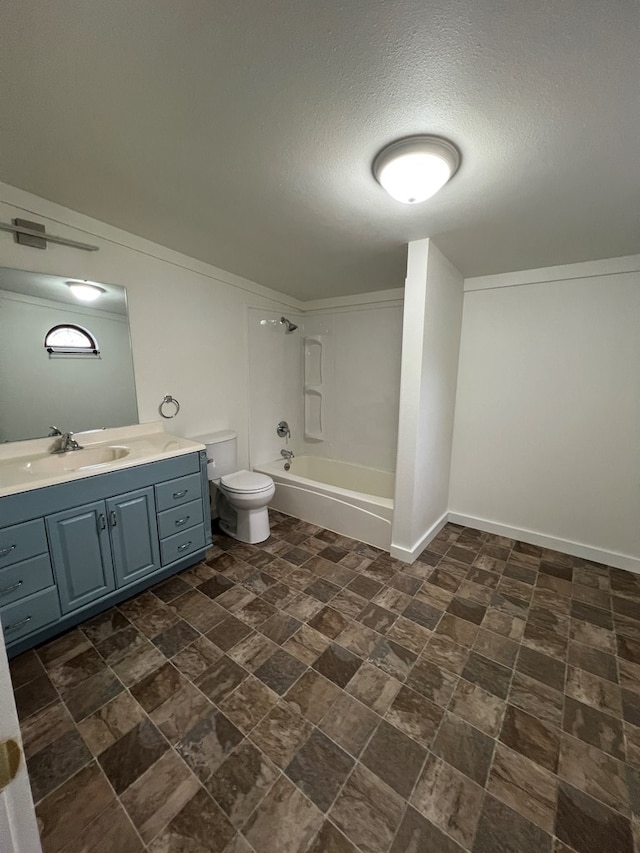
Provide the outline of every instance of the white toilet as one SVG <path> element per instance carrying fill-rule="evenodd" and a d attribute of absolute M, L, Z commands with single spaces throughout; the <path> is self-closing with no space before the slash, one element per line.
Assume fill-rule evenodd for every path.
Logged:
<path fill-rule="evenodd" d="M 196 437 L 192 439 L 206 445 L 208 479 L 216 485 L 216 510 L 219 516 L 220 528 L 228 535 L 242 542 L 254 544 L 264 541 L 269 538 L 270 532 L 267 506 L 275 493 L 275 484 L 269 476 L 245 470 L 237 470 L 237 433 L 230 431 L 222 431 Z"/>

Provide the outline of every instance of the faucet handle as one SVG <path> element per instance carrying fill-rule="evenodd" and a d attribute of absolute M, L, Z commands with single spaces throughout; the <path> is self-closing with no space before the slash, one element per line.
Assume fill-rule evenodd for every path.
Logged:
<path fill-rule="evenodd" d="M 62 435 L 62 432 L 58 427 L 54 426 L 50 426 L 49 429 L 50 430 L 47 437 L 51 437 L 60 436 Z"/>

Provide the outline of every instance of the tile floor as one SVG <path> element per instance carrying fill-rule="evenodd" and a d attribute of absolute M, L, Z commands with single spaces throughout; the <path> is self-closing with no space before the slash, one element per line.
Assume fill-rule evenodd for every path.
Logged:
<path fill-rule="evenodd" d="M 44 853 L 184 853 L 356 853 L 629 853 L 640 850 L 640 576 L 449 524 L 411 567 L 368 546 L 274 512 L 270 540 L 252 547 L 219 536 L 206 561 L 11 662 Z"/>

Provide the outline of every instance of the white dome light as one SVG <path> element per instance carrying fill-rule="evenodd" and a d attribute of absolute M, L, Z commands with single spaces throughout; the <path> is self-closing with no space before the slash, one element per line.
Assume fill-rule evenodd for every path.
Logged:
<path fill-rule="evenodd" d="M 383 149 L 374 160 L 373 169 L 376 179 L 393 198 L 403 203 L 412 204 L 426 200 L 432 196 L 453 176 L 460 164 L 460 154 L 453 144 L 442 138 L 431 136 L 414 136 L 397 141 Z"/>
<path fill-rule="evenodd" d="M 104 288 L 98 286 L 87 282 L 67 282 L 67 283 L 73 295 L 79 300 L 87 302 L 93 302 L 106 292 Z"/>

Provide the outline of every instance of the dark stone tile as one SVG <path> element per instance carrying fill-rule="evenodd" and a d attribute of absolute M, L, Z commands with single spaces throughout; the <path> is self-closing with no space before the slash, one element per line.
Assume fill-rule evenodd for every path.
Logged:
<path fill-rule="evenodd" d="M 329 709 L 341 692 L 339 687 L 313 670 L 307 670 L 286 694 L 286 701 L 299 713 L 311 722 L 317 724 Z"/>
<path fill-rule="evenodd" d="M 154 853 L 169 851 L 206 851 L 208 853 L 222 853 L 229 849 L 227 845 L 232 841 L 236 833 L 233 827 L 220 808 L 202 787 L 171 821 L 155 840 L 149 848 Z"/>
<path fill-rule="evenodd" d="M 230 616 L 218 624 L 206 634 L 207 638 L 217 646 L 224 651 L 228 651 L 253 632 L 249 626 L 232 616 Z"/>
<path fill-rule="evenodd" d="M 459 596 L 455 596 L 448 607 L 448 612 L 462 619 L 477 625 L 480 625 L 486 613 L 486 607 L 474 602 Z"/>
<path fill-rule="evenodd" d="M 571 604 L 571 616 L 576 619 L 579 619 L 609 630 L 613 630 L 613 618 L 610 611 L 604 610 L 582 602 L 573 600 Z"/>
<path fill-rule="evenodd" d="M 279 649 L 255 671 L 255 675 L 279 695 L 283 695 L 306 670 L 306 665 L 283 649 Z"/>
<path fill-rule="evenodd" d="M 487 793 L 473 847 L 473 853 L 552 853 L 552 837 L 541 829 Z"/>
<path fill-rule="evenodd" d="M 222 653 L 218 647 L 205 637 L 199 637 L 198 639 L 178 653 L 172 660 L 173 665 L 184 675 L 188 678 L 193 681 L 218 660 L 222 657 Z"/>
<path fill-rule="evenodd" d="M 229 754 L 243 740 L 243 735 L 223 713 L 214 710 L 201 720 L 176 743 L 175 748 L 200 780 L 206 782 Z"/>
<path fill-rule="evenodd" d="M 473 683 L 477 684 L 488 692 L 492 693 L 500 698 L 505 699 L 508 693 L 512 675 L 511 670 L 473 651 L 469 655 L 466 665 L 462 673 L 463 678 Z"/>
<path fill-rule="evenodd" d="M 253 813 L 243 831 L 252 848 L 262 853 L 304 853 L 318 833 L 323 822 L 323 816 L 314 804 L 294 785 L 285 777 L 281 777 Z"/>
<path fill-rule="evenodd" d="M 498 742 L 496 748 L 487 790 L 499 800 L 539 827 L 550 833 L 554 833 L 558 782 L 556 775 L 535 763 L 521 754 Z"/>
<path fill-rule="evenodd" d="M 459 679 L 449 705 L 449 710 L 476 728 L 493 738 L 497 737 L 500 731 L 506 707 L 505 702 L 476 684 L 472 684 L 464 679 Z"/>
<path fill-rule="evenodd" d="M 622 708 L 623 717 L 626 722 L 634 725 L 640 727 L 640 696 L 636 693 L 629 690 L 622 690 Z"/>
<path fill-rule="evenodd" d="M 508 704 L 500 737 L 503 743 L 549 770 L 555 773 L 557 768 L 560 738 L 560 734 L 558 730 L 534 717 L 521 709 Z"/>
<path fill-rule="evenodd" d="M 308 853 L 359 853 L 354 846 L 328 819 L 323 825 L 312 845 L 308 850 Z"/>
<path fill-rule="evenodd" d="M 436 568 L 429 577 L 429 583 L 433 585 L 454 593 L 458 590 L 464 576 L 457 576 L 457 575 L 447 571 L 443 568 Z"/>
<path fill-rule="evenodd" d="M 298 547 L 295 547 L 283 552 L 281 556 L 283 559 L 295 566 L 301 566 L 309 560 L 313 556 L 310 552 Z"/>
<path fill-rule="evenodd" d="M 448 671 L 457 675 L 461 674 L 465 667 L 469 654 L 468 646 L 460 645 L 445 634 L 439 633 L 445 618 L 454 619 L 461 624 L 474 628 L 471 624 L 446 614 L 441 621 L 436 632 L 430 638 L 421 656 L 421 660 L 426 660 Z"/>
<path fill-rule="evenodd" d="M 188 623 L 199 632 L 204 633 L 228 617 L 227 611 L 212 600 L 195 589 L 191 589 L 173 601 L 168 610 L 175 613 L 176 621 L 180 618 Z M 153 637 L 170 627 L 170 623 L 149 634 Z"/>
<path fill-rule="evenodd" d="M 509 703 L 526 711 L 538 718 L 556 727 L 560 727 L 562 722 L 564 699 L 563 693 L 516 671 L 513 678 L 509 695 Z"/>
<path fill-rule="evenodd" d="M 280 775 L 278 769 L 251 742 L 245 741 L 223 761 L 206 783 L 206 788 L 210 792 L 234 826 L 240 829 Z"/>
<path fill-rule="evenodd" d="M 359 668 L 362 662 L 358 657 L 347 650 L 336 644 L 331 644 L 318 658 L 312 667 L 340 687 L 344 688 Z"/>
<path fill-rule="evenodd" d="M 80 630 L 76 628 L 61 635 L 41 646 L 37 650 L 37 654 L 46 669 L 53 665 L 61 663 L 69 658 L 74 657 L 82 651 L 88 649 L 90 644 L 87 638 Z M 154 600 L 159 603 L 155 596 L 149 596 Z"/>
<path fill-rule="evenodd" d="M 235 612 L 238 618 L 253 628 L 258 628 L 262 625 L 277 612 L 276 608 L 259 598 L 255 598 Z"/>
<path fill-rule="evenodd" d="M 101 671 L 85 680 L 78 686 L 63 694 L 63 698 L 72 717 L 76 723 L 88 716 L 119 694 L 124 689 L 122 683 L 109 669 Z"/>
<path fill-rule="evenodd" d="M 559 788 L 556 827 L 556 834 L 560 840 L 568 844 L 579 853 L 602 853 L 608 851 L 619 853 L 633 853 L 634 847 L 630 821 L 588 795 L 562 781 Z"/>
<path fill-rule="evenodd" d="M 198 631 L 186 622 L 181 620 L 176 623 L 152 639 L 153 644 L 167 657 L 171 657 L 196 639 L 199 635 Z"/>
<path fill-rule="evenodd" d="M 313 728 L 311 723 L 295 711 L 288 703 L 280 701 L 270 712 L 253 730 L 250 736 L 252 741 L 279 767 L 283 769 L 288 766 L 295 754 L 309 736 Z"/>
<path fill-rule="evenodd" d="M 400 615 L 387 633 L 388 639 L 393 641 L 415 654 L 420 654 L 424 648 L 427 642 L 432 635 L 432 631 Z"/>
<path fill-rule="evenodd" d="M 184 682 L 177 669 L 168 663 L 144 678 L 131 688 L 131 693 L 148 714 L 175 693 Z"/>
<path fill-rule="evenodd" d="M 319 552 L 319 556 L 332 562 L 337 563 L 347 555 L 348 551 L 344 548 L 334 545 L 328 545 L 326 548 Z"/>
<path fill-rule="evenodd" d="M 401 686 L 399 681 L 366 661 L 349 683 L 346 691 L 377 713 L 383 715 L 395 698 Z"/>
<path fill-rule="evenodd" d="M 417 600 L 413 600 L 404 611 L 403 615 L 407 618 L 433 631 L 442 616 L 442 611 L 437 609 L 422 601 Z"/>
<path fill-rule="evenodd" d="M 9 661 L 9 666 L 11 678 L 14 690 L 33 680 L 46 674 L 43 665 L 34 650 L 30 650 L 16 657 Z"/>
<path fill-rule="evenodd" d="M 625 768 L 623 762 L 603 752 L 599 749 L 565 733 L 562 733 L 558 770 L 559 777 L 567 782 L 626 816 L 630 815 L 630 793 L 625 769 L 633 772 L 632 768 Z"/>
<path fill-rule="evenodd" d="M 169 745 L 153 723 L 147 719 L 140 723 L 104 751 L 98 759 L 103 770 L 117 794 L 121 794 L 125 790 L 169 749 Z"/>
<path fill-rule="evenodd" d="M 329 809 L 354 764 L 354 760 L 321 732 L 316 729 L 301 749 L 296 754 L 286 770 L 287 775 L 323 812 Z"/>
<path fill-rule="evenodd" d="M 370 602 L 363 610 L 358 618 L 360 622 L 381 634 L 385 634 L 395 621 L 397 617 L 395 614 L 372 602 Z"/>
<path fill-rule="evenodd" d="M 513 667 L 519 651 L 519 645 L 515 642 L 497 634 L 495 634 L 483 628 L 480 628 L 473 644 L 474 651 L 506 667 Z"/>
<path fill-rule="evenodd" d="M 234 585 L 233 581 L 223 575 L 219 574 L 214 577 L 207 580 L 198 586 L 199 590 L 213 600 L 233 587 Z"/>
<path fill-rule="evenodd" d="M 417 656 L 413 653 L 391 640 L 382 638 L 368 656 L 368 660 L 388 674 L 400 680 L 404 680 L 410 672 L 412 666 L 416 660 Z"/>
<path fill-rule="evenodd" d="M 92 757 L 83 740 L 77 730 L 73 729 L 62 735 L 30 757 L 28 763 L 29 779 L 34 801 L 36 803 L 72 776 L 79 770 L 91 761 Z"/>
<path fill-rule="evenodd" d="M 406 681 L 406 686 L 445 708 L 450 700 L 458 680 L 458 676 L 451 673 L 421 656 L 411 671 Z"/>
<path fill-rule="evenodd" d="M 340 587 L 326 580 L 318 579 L 304 589 L 305 593 L 323 602 L 327 603 L 340 591 Z"/>
<path fill-rule="evenodd" d="M 379 725 L 361 757 L 361 762 L 403 797 L 408 798 L 422 767 L 426 754 L 426 749 L 420 746 L 398 729 L 384 719 Z"/>
<path fill-rule="evenodd" d="M 146 643 L 145 638 L 135 626 L 129 624 L 125 628 L 110 635 L 96 645 L 96 649 L 107 664 L 112 665 L 116 663 L 137 648 L 143 647 Z"/>
<path fill-rule="evenodd" d="M 568 655 L 568 663 L 571 665 L 592 673 L 604 679 L 617 683 L 618 681 L 617 667 L 614 655 L 599 650 L 582 644 L 573 642 L 569 644 Z"/>
<path fill-rule="evenodd" d="M 195 684 L 210 700 L 218 704 L 224 699 L 247 677 L 248 673 L 226 655 L 217 661 L 196 680 Z"/>
<path fill-rule="evenodd" d="M 174 575 L 153 588 L 153 593 L 162 601 L 167 603 L 189 591 L 192 587 L 179 577 Z"/>
<path fill-rule="evenodd" d="M 601 678 L 585 670 L 569 666 L 565 686 L 565 693 L 572 698 L 590 705 L 609 714 L 619 717 L 621 709 L 621 691 L 618 685 L 610 681 Z"/>
<path fill-rule="evenodd" d="M 25 757 L 28 761 L 31 757 L 66 733 L 74 730 L 74 724 L 62 701 L 58 701 L 49 705 L 32 715 L 21 723 L 20 728 Z"/>
<path fill-rule="evenodd" d="M 636 664 L 640 664 L 640 642 L 636 640 L 618 634 L 617 639 L 617 654 L 622 658 Z"/>
<path fill-rule="evenodd" d="M 624 760 L 624 735 L 621 721 L 592 707 L 567 696 L 565 700 L 565 705 L 563 723 L 563 730 L 619 759 Z"/>
<path fill-rule="evenodd" d="M 467 849 L 471 847 L 480 815 L 485 791 L 469 778 L 435 755 L 429 754 L 419 780 L 411 798 L 411 803 L 426 818 L 457 841 Z"/>
<path fill-rule="evenodd" d="M 285 613 L 276 613 L 261 626 L 260 632 L 279 645 L 282 644 L 299 629 L 302 623 L 293 617 Z"/>
<path fill-rule="evenodd" d="M 263 683 L 253 676 L 249 676 L 225 699 L 221 701 L 219 707 L 224 713 L 244 734 L 248 734 L 270 711 L 278 701 L 278 696 Z"/>
<path fill-rule="evenodd" d="M 349 623 L 349 619 L 340 612 L 328 606 L 326 606 L 311 619 L 307 622 L 311 627 L 328 637 L 334 639 L 346 628 Z"/>
<path fill-rule="evenodd" d="M 329 737 L 352 755 L 358 757 L 374 729 L 379 722 L 379 717 L 370 710 L 343 692 L 324 716 L 319 726 Z"/>
<path fill-rule="evenodd" d="M 330 812 L 330 818 L 359 849 L 368 853 L 387 853 L 403 814 L 403 799 L 364 767 L 358 764 L 343 788 Z"/>
<path fill-rule="evenodd" d="M 565 673 L 566 668 L 564 663 L 549 656 L 523 646 L 520 650 L 516 665 L 516 670 L 558 691 L 564 691 Z"/>
<path fill-rule="evenodd" d="M 426 853 L 432 851 L 439 853 L 464 853 L 464 849 L 420 814 L 413 807 L 408 807 L 389 853 Z"/>
<path fill-rule="evenodd" d="M 399 572 L 391 578 L 388 585 L 393 588 L 412 596 L 417 592 L 421 585 L 421 581 L 417 578 L 405 573 L 406 572 Z"/>
<path fill-rule="evenodd" d="M 95 645 L 115 633 L 129 626 L 129 621 L 116 607 L 111 609 L 85 622 L 81 626 L 81 630 L 91 642 Z"/>
<path fill-rule="evenodd" d="M 58 695 L 48 676 L 44 673 L 14 690 L 14 696 L 19 719 L 23 721 L 27 719 L 32 715 L 54 702 L 58 699 Z"/>
<path fill-rule="evenodd" d="M 432 747 L 432 752 L 446 761 L 478 784 L 483 786 L 487 778 L 494 748 L 494 740 L 454 715 L 447 713 L 444 718 Z"/>
<path fill-rule="evenodd" d="M 403 685 L 397 695 L 386 714 L 387 721 L 422 745 L 428 748 L 431 744 L 444 714 L 443 708 Z"/>

